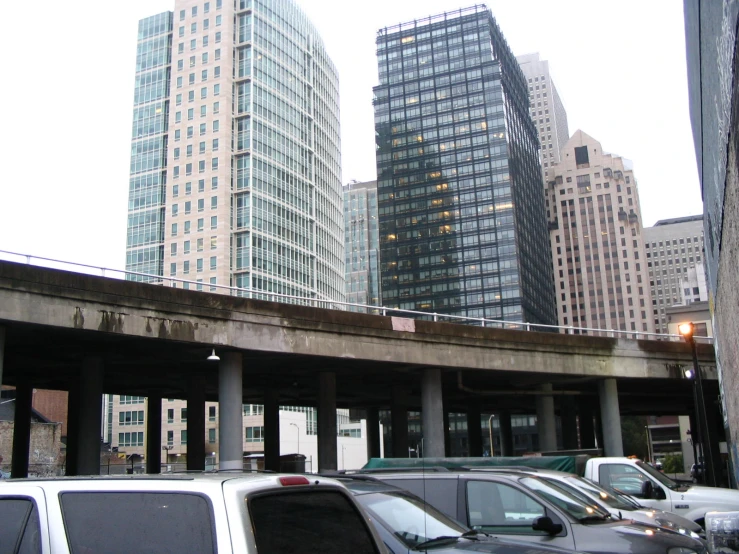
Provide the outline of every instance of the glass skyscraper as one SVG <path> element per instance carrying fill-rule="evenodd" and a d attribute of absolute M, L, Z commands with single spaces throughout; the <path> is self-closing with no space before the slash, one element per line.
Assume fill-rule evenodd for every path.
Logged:
<path fill-rule="evenodd" d="M 530 117 L 527 82 L 490 11 L 483 4 L 379 30 L 377 45 L 380 84 L 374 90 L 377 155 L 379 228 L 383 304 L 390 307 L 467 316 L 553 324 L 557 319 L 537 131 Z"/>
<path fill-rule="evenodd" d="M 140 22 L 144 29 L 150 19 L 161 18 L 165 22 L 155 28 L 168 55 L 151 74 L 137 73 L 137 103 L 140 87 L 146 87 L 146 102 L 160 101 L 163 112 L 160 134 L 140 141 L 134 131 L 131 206 L 148 203 L 130 214 L 127 268 L 194 282 L 174 285 L 216 292 L 215 284 L 245 288 L 244 294 L 266 291 L 303 297 L 344 300 L 343 202 L 340 169 L 338 75 L 315 28 L 292 0 L 210 0 L 175 0 L 175 11 Z M 146 185 L 157 193 L 146 196 L 133 190 L 145 170 Z M 155 47 L 142 40 L 139 44 L 140 57 Z"/>
<path fill-rule="evenodd" d="M 377 181 L 361 183 L 351 183 L 344 186 L 344 211 L 346 267 L 346 301 L 350 303 L 377 306 L 381 306 L 381 297 L 379 283 L 379 243 L 377 209 Z M 354 311 L 361 310 L 358 308 L 348 308 Z"/>
<path fill-rule="evenodd" d="M 138 33 L 130 170 L 126 256 L 126 270 L 160 276 L 163 271 L 164 249 L 165 201 L 167 156 L 169 92 L 172 37 L 172 12 L 165 12 L 139 21 Z M 143 276 L 130 275 L 131 280 L 150 281 L 157 280 Z"/>

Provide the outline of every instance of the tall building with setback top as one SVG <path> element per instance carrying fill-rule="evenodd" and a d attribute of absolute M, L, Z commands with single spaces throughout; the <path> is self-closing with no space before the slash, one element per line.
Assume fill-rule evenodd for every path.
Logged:
<path fill-rule="evenodd" d="M 385 306 L 431 312 L 550 324 L 557 321 L 536 130 L 529 115 L 529 98 L 526 80 L 490 11 L 483 5 L 478 5 L 381 29 L 376 37 L 380 84 L 374 88 L 375 122 L 377 142 L 378 199 L 382 298 Z"/>
<path fill-rule="evenodd" d="M 550 73 L 548 60 L 540 60 L 539 52 L 518 56 L 517 60 L 527 80 L 529 94 L 531 118 L 538 131 L 541 147 L 541 158 L 543 174 L 546 182 L 551 173 L 553 165 L 561 161 L 560 151 L 569 139 L 569 134 L 566 111 Z"/>
<path fill-rule="evenodd" d="M 637 185 L 630 161 L 604 152 L 599 142 L 579 129 L 561 150 L 562 161 L 553 167 L 553 179 L 548 183 L 547 194 L 552 255 L 554 266 L 559 324 L 588 329 L 611 329 L 627 331 L 654 332 L 651 295 Z M 574 331 L 589 334 L 599 334 L 594 331 Z"/>
<path fill-rule="evenodd" d="M 333 300 L 344 300 L 343 200 L 340 168 L 338 75 L 313 25 L 292 0 L 176 0 L 175 10 L 141 21 L 139 31 L 129 203 L 127 269 L 158 275 L 194 282 L 174 285 L 218 292 L 208 285 L 228 285 L 257 293 L 264 291 Z"/>

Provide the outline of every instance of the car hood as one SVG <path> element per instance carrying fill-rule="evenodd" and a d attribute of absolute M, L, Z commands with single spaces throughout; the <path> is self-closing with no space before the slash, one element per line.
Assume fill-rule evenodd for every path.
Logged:
<path fill-rule="evenodd" d="M 501 539 L 494 537 L 484 538 L 480 534 L 480 540 L 467 540 L 463 539 L 454 544 L 431 548 L 426 551 L 430 554 L 449 554 L 465 552 L 475 552 L 497 554 L 582 554 L 571 550 L 537 544 L 527 541 L 519 541 L 508 539 Z"/>
<path fill-rule="evenodd" d="M 666 527 L 670 528 L 685 529 L 699 534 L 702 530 L 700 525 L 689 519 L 674 513 L 655 509 L 643 508 L 638 510 L 628 511 L 623 511 L 623 517 L 633 519 L 642 523 L 665 526 L 663 522 L 669 523 Z"/>
<path fill-rule="evenodd" d="M 685 535 L 658 527 L 641 524 L 633 521 L 623 520 L 607 523 L 583 524 L 572 527 L 575 531 L 575 545 L 578 550 L 595 553 L 608 552 L 634 552 L 663 554 L 666 550 L 672 547 L 682 547 L 691 549 L 697 552 L 704 552 L 704 547 L 700 540 L 691 538 Z"/>
<path fill-rule="evenodd" d="M 713 487 L 697 486 L 690 486 L 687 490 L 678 492 L 684 497 L 679 501 L 673 501 L 676 503 L 680 502 L 701 501 L 705 503 L 710 503 L 711 507 L 735 510 L 739 509 L 739 491 L 731 489 Z"/>

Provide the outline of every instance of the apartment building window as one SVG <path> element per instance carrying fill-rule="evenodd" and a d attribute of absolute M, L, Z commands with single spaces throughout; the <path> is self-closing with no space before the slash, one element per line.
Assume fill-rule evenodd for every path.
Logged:
<path fill-rule="evenodd" d="M 216 421 L 216 406 L 209 406 L 208 411 L 209 421 Z"/>
<path fill-rule="evenodd" d="M 180 421 L 184 423 L 185 422 L 187 422 L 187 408 L 182 408 L 181 410 L 181 414 Z"/>
<path fill-rule="evenodd" d="M 118 438 L 118 447 L 144 446 L 144 441 L 143 432 L 129 432 L 125 433 L 119 433 Z"/>
<path fill-rule="evenodd" d="M 174 423 L 174 409 L 168 409 L 167 412 L 167 423 Z"/>
<path fill-rule="evenodd" d="M 174 431 L 170 430 L 168 431 L 167 432 L 167 445 L 172 446 L 174 445 Z"/>
<path fill-rule="evenodd" d="M 136 425 L 144 425 L 144 410 L 139 411 L 129 411 L 119 412 L 119 425 L 125 426 Z"/>
<path fill-rule="evenodd" d="M 263 425 L 258 427 L 245 427 L 245 438 L 246 442 L 264 442 L 264 429 Z"/>
<path fill-rule="evenodd" d="M 216 441 L 216 429 L 214 428 L 209 428 L 208 431 L 208 440 L 209 444 L 214 444 Z"/>
<path fill-rule="evenodd" d="M 180 433 L 180 444 L 183 445 L 187 445 L 187 430 L 181 430 Z"/>

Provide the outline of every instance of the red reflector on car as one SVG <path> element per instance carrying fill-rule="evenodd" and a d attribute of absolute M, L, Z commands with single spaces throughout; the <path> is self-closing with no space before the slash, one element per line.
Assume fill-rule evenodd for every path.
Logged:
<path fill-rule="evenodd" d="M 283 486 L 302 485 L 308 485 L 309 481 L 306 477 L 302 476 L 286 476 L 278 478 L 280 482 Z"/>

